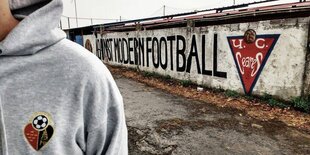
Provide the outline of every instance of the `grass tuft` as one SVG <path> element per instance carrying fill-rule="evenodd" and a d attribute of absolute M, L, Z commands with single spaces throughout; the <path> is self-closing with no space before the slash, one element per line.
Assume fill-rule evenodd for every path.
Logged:
<path fill-rule="evenodd" d="M 226 89 L 225 94 L 227 97 L 236 98 L 240 97 L 240 94 L 238 92 L 231 90 L 227 90 Z"/>
<path fill-rule="evenodd" d="M 278 99 L 273 96 L 269 94 L 265 93 L 262 96 L 244 95 L 232 90 L 224 90 L 220 88 L 211 88 L 207 86 L 202 86 L 205 88 L 215 93 L 223 93 L 224 91 L 225 96 L 233 98 L 238 98 L 243 97 L 249 100 L 260 99 L 258 100 L 264 101 L 269 105 L 273 107 L 275 107 L 286 108 L 291 106 L 300 111 L 310 113 L 310 96 L 306 97 L 296 97 L 294 98 L 289 102 Z M 196 84 L 190 80 L 177 80 L 173 79 L 170 75 L 161 75 L 155 72 L 142 71 L 142 75 L 145 77 L 150 77 L 159 78 L 168 81 L 172 81 L 179 82 L 183 87 L 187 87 L 195 85 L 196 87 Z"/>
<path fill-rule="evenodd" d="M 310 113 L 310 102 L 309 97 L 297 97 L 293 98 L 291 102 L 292 102 L 293 107 L 297 109 L 305 112 Z"/>
<path fill-rule="evenodd" d="M 180 83 L 182 86 L 187 87 L 195 84 L 191 81 L 189 80 L 181 80 Z"/>

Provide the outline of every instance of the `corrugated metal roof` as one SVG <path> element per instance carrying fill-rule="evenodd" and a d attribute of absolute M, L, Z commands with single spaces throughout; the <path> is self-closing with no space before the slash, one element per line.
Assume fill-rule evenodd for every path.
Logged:
<path fill-rule="evenodd" d="M 223 7 L 226 8 L 232 8 L 227 10 L 222 8 L 208 9 L 205 10 L 178 14 L 159 17 L 155 17 L 142 19 L 104 24 L 97 25 L 81 28 L 72 29 L 72 31 L 77 31 L 85 29 L 93 29 L 96 31 L 102 31 L 106 32 L 113 31 L 133 31 L 137 29 L 156 29 L 178 27 L 182 27 L 187 26 L 188 21 L 194 21 L 196 27 L 197 26 L 214 25 L 234 23 L 247 22 L 266 20 L 279 19 L 301 17 L 310 17 L 310 1 L 305 2 L 301 2 L 281 4 L 267 6 L 255 7 L 250 7 L 238 9 L 233 9 L 233 7 Z M 246 6 L 248 5 L 241 4 L 240 7 Z"/>
<path fill-rule="evenodd" d="M 161 19 L 157 20 L 149 21 L 143 21 L 139 22 L 140 25 L 149 25 L 163 23 L 172 22 L 176 22 L 188 20 L 194 20 L 207 18 L 224 17 L 228 15 L 233 16 L 243 16 L 251 14 L 253 15 L 255 14 L 266 13 L 270 12 L 271 13 L 275 12 L 292 11 L 297 11 L 301 9 L 309 9 L 310 12 L 310 2 L 301 2 L 303 3 L 297 2 L 299 3 L 292 3 L 276 5 L 259 7 L 250 8 L 235 10 L 231 10 L 220 12 L 215 13 L 217 12 L 210 13 L 210 12 L 198 15 L 189 15 L 181 17 Z M 136 25 L 137 23 L 128 23 L 124 26 Z"/>

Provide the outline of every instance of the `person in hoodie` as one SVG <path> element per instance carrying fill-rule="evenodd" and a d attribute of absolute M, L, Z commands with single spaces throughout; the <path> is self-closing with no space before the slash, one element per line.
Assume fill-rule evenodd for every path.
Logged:
<path fill-rule="evenodd" d="M 127 154 L 127 130 L 125 122 L 123 103 L 120 93 L 110 73 L 99 59 L 82 47 L 66 39 L 65 33 L 57 27 L 62 13 L 63 5 L 61 0 L 0 0 L 0 151 L 0 155 L 37 154 L 76 155 L 111 154 L 115 155 Z"/>

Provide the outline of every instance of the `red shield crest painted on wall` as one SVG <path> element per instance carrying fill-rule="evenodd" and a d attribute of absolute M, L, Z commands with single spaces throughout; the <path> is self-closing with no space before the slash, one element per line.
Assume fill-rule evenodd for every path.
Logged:
<path fill-rule="evenodd" d="M 235 63 L 237 67 L 238 71 L 244 90 L 246 94 L 251 94 L 254 87 L 267 61 L 280 35 L 278 34 L 275 34 L 271 35 L 257 35 L 255 41 L 251 43 L 246 43 L 245 39 L 244 41 L 244 36 L 235 36 L 227 37 Z"/>

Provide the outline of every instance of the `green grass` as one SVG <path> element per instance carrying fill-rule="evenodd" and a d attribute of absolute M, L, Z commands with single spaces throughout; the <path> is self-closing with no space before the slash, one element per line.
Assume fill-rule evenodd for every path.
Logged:
<path fill-rule="evenodd" d="M 248 100 L 253 100 L 257 99 L 257 97 L 250 95 L 245 95 L 244 97 Z"/>
<path fill-rule="evenodd" d="M 146 72 L 144 71 L 142 72 L 143 76 L 148 77 L 152 77 L 153 75 L 153 73 L 151 72 Z"/>
<path fill-rule="evenodd" d="M 310 102 L 309 97 L 295 97 L 297 98 L 293 98 L 291 102 L 292 102 L 293 107 L 300 110 L 305 112 L 310 113 Z"/>
<path fill-rule="evenodd" d="M 273 98 L 272 95 L 265 93 L 260 97 L 260 98 L 265 101 L 268 101 Z"/>
<path fill-rule="evenodd" d="M 142 71 L 142 75 L 145 77 L 158 77 L 162 75 L 157 74 L 159 73 L 154 72 Z"/>
<path fill-rule="evenodd" d="M 278 107 L 282 108 L 293 107 L 298 110 L 305 112 L 310 113 L 310 96 L 308 97 L 298 97 L 294 98 L 289 102 L 278 99 L 275 97 L 269 94 L 265 93 L 261 96 L 249 95 L 243 95 L 235 91 L 231 90 L 224 90 L 220 88 L 216 89 L 217 88 L 211 88 L 207 86 L 201 86 L 215 93 L 223 93 L 228 97 L 234 98 L 238 98 L 242 97 L 248 100 L 253 100 L 257 99 L 263 101 L 264 101 L 269 105 L 273 107 Z M 190 80 L 177 80 L 173 79 L 170 75 L 162 75 L 155 72 L 142 71 L 142 75 L 145 77 L 150 77 L 159 78 L 168 81 L 172 81 L 179 82 L 182 86 L 186 87 L 193 86 L 197 86 L 197 84 L 196 84 Z"/>
<path fill-rule="evenodd" d="M 172 77 L 169 75 L 165 75 L 163 78 L 163 79 L 168 80 L 172 80 Z"/>
<path fill-rule="evenodd" d="M 272 98 L 268 100 L 268 104 L 273 107 L 275 107 L 286 108 L 290 106 L 288 105 L 283 102 L 273 98 Z"/>
<path fill-rule="evenodd" d="M 189 80 L 181 80 L 180 83 L 182 86 L 187 87 L 195 84 L 191 81 Z"/>
<path fill-rule="evenodd" d="M 154 72 L 142 71 L 142 75 L 145 77 L 152 77 L 162 79 L 169 82 L 170 81 L 174 80 L 173 79 L 170 75 L 162 75 L 158 73 Z"/>
<path fill-rule="evenodd" d="M 236 98 L 240 97 L 240 94 L 238 92 L 231 90 L 227 90 L 226 89 L 225 94 L 227 97 Z"/>
<path fill-rule="evenodd" d="M 278 99 L 269 94 L 265 93 L 259 98 L 262 100 L 266 102 L 267 102 L 267 104 L 273 107 L 277 107 L 284 108 L 290 107 L 290 105 L 285 102 L 286 101 L 280 100 Z"/>

